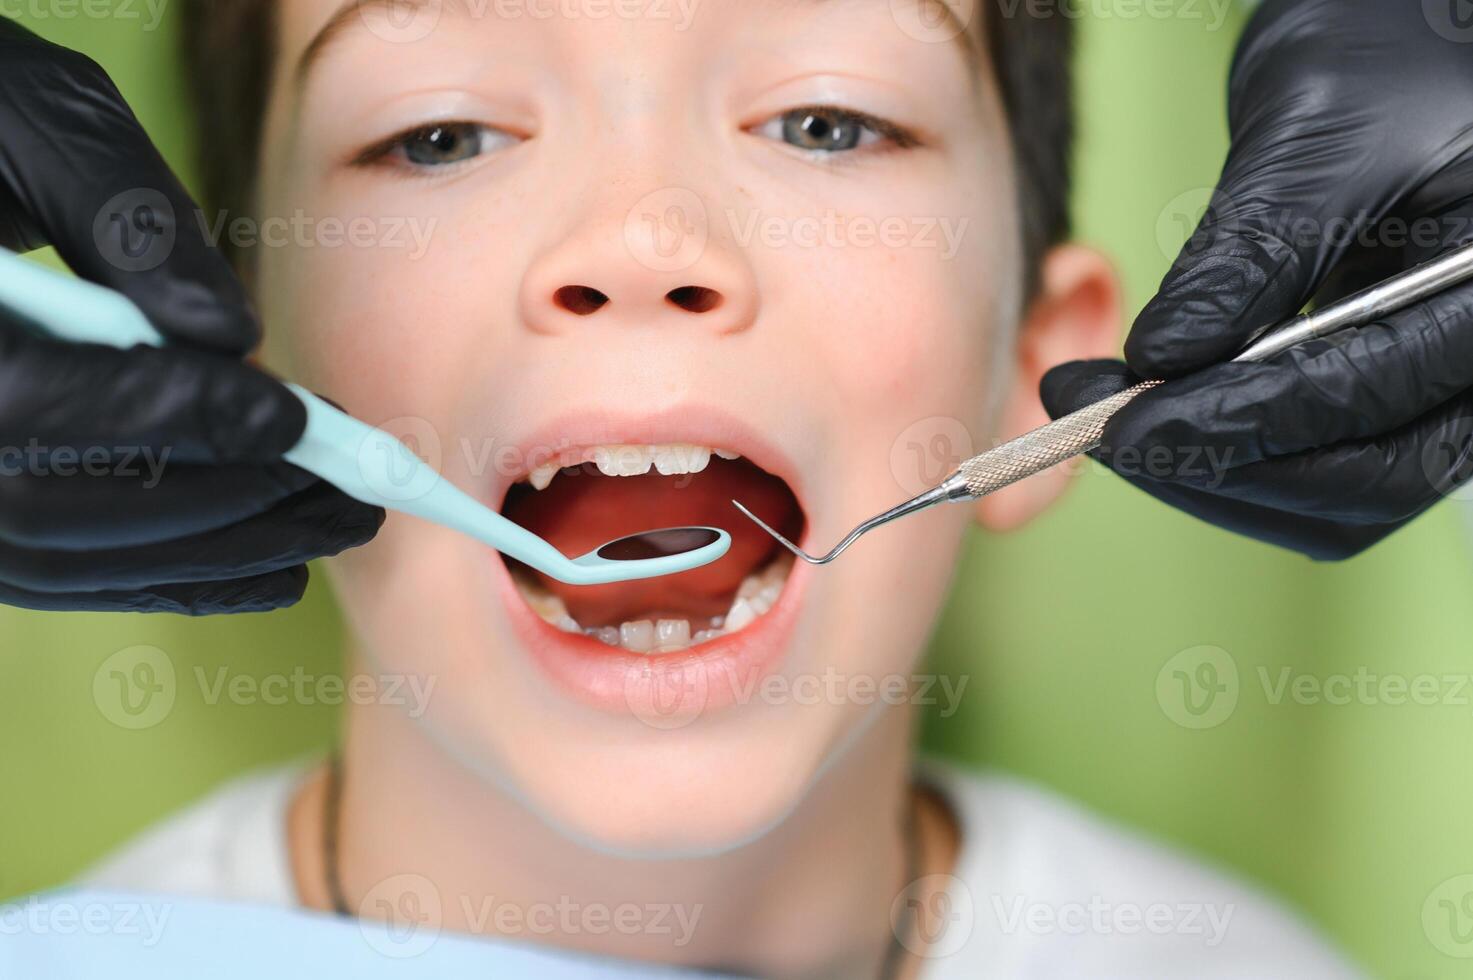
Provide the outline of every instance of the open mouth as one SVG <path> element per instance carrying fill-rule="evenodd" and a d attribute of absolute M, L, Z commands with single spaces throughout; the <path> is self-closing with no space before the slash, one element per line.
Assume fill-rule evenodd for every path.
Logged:
<path fill-rule="evenodd" d="M 722 559 L 701 568 L 659 578 L 595 586 L 569 586 L 511 559 L 505 559 L 513 581 L 530 608 L 544 621 L 565 632 L 586 635 L 614 648 L 647 655 L 674 654 L 742 631 L 777 605 L 792 566 L 792 555 L 735 511 L 730 500 L 740 498 L 792 540 L 800 538 L 805 522 L 800 503 L 787 482 L 731 450 L 690 444 L 600 445 L 560 453 L 556 461 L 538 466 L 509 488 L 500 512 L 570 556 L 585 553 L 622 536 L 668 527 L 709 525 L 728 529 L 733 546 Z"/>

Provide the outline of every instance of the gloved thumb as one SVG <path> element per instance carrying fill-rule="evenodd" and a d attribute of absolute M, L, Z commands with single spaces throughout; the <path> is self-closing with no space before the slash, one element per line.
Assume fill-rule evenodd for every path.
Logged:
<path fill-rule="evenodd" d="M 1101 359 L 1067 362 L 1048 371 L 1041 380 L 1040 396 L 1047 413 L 1055 419 L 1085 407 L 1133 386 L 1141 381 L 1124 363 L 1114 360 Z"/>

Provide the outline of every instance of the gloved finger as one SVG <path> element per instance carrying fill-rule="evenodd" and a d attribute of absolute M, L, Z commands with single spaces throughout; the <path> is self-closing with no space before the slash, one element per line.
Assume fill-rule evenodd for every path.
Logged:
<path fill-rule="evenodd" d="M 127 548 L 194 536 L 238 523 L 265 512 L 319 481 L 316 476 L 290 464 L 204 466 L 170 465 L 148 454 L 115 457 L 105 465 L 71 461 L 60 475 L 56 460 L 36 460 L 28 471 L 24 462 L 14 462 L 0 449 L 0 541 L 29 549 L 76 550 Z"/>
<path fill-rule="evenodd" d="M 22 447 L 37 441 L 45 450 L 63 446 L 79 452 L 94 446 L 152 450 L 178 463 L 274 462 L 295 445 L 306 428 L 306 408 L 285 386 L 257 369 L 225 357 L 183 348 L 119 350 L 99 345 L 75 345 L 29 336 L 12 327 L 0 329 L 0 448 Z"/>
<path fill-rule="evenodd" d="M 1384 435 L 1339 444 L 1323 449 L 1219 470 L 1204 477 L 1195 475 L 1173 477 L 1178 484 L 1290 513 L 1316 516 L 1340 523 L 1367 524 L 1394 524 L 1406 522 L 1457 490 L 1473 476 L 1473 394 L 1464 394 L 1425 416 Z"/>
<path fill-rule="evenodd" d="M 1229 85 L 1230 150 L 1207 210 L 1161 284 L 1134 324 L 1125 346 L 1126 361 L 1145 377 L 1170 378 L 1231 357 L 1258 330 L 1293 316 L 1310 300 L 1342 256 L 1365 232 L 1427 181 L 1437 164 L 1454 158 L 1462 139 L 1435 126 L 1413 127 L 1409 145 L 1386 145 L 1385 125 L 1375 112 L 1362 111 L 1364 99 L 1375 97 L 1378 111 L 1394 105 L 1409 122 L 1427 110 L 1425 95 L 1413 88 L 1400 89 L 1376 83 L 1374 70 L 1396 46 L 1365 45 L 1352 21 L 1332 24 L 1324 20 L 1335 1 L 1265 4 L 1250 24 L 1234 62 Z M 1396 13 L 1371 0 L 1382 11 L 1381 27 L 1399 37 L 1403 49 L 1417 50 L 1427 32 L 1426 21 L 1414 9 Z M 1343 46 L 1333 43 L 1337 32 L 1345 36 Z M 1434 140 L 1422 147 L 1415 138 Z"/>
<path fill-rule="evenodd" d="M 17 251 L 52 244 L 78 275 L 126 294 L 170 339 L 239 356 L 255 348 L 261 332 L 243 286 L 206 235 L 198 210 L 103 69 L 82 54 L 43 41 L 11 21 L 0 17 L 0 221 L 0 244 Z"/>
<path fill-rule="evenodd" d="M 46 593 L 19 588 L 0 582 L 0 605 L 50 612 L 104 612 L 169 613 L 194 616 L 267 612 L 292 606 L 301 600 L 309 583 L 309 572 L 305 564 L 262 575 L 222 581 L 157 585 L 130 591 L 115 590 L 69 593 Z"/>
<path fill-rule="evenodd" d="M 1185 454 L 1162 459 L 1126 446 L 1105 446 L 1089 454 L 1134 486 L 1170 506 L 1213 525 L 1247 537 L 1307 555 L 1318 560 L 1340 560 L 1358 553 L 1391 533 L 1399 524 L 1349 523 L 1316 515 L 1309 507 L 1283 508 L 1295 497 L 1280 486 L 1293 478 L 1304 479 L 1297 469 L 1301 456 L 1246 466 L 1241 473 L 1228 468 L 1222 454 L 1205 445 L 1195 458 Z M 1134 385 L 1139 379 L 1120 361 L 1071 361 L 1046 373 L 1041 389 L 1042 401 L 1052 417 L 1058 418 Z M 1318 488 L 1299 494 L 1301 504 L 1326 495 Z M 1229 492 L 1223 492 L 1222 486 L 1230 479 L 1236 481 Z"/>
<path fill-rule="evenodd" d="M 1473 191 L 1464 190 L 1457 198 L 1446 192 L 1439 197 L 1436 211 L 1409 210 L 1407 205 L 1400 205 L 1340 254 L 1315 295 L 1314 305 L 1322 307 L 1460 247 L 1473 241 Z M 1463 189 L 1473 188 L 1473 158 L 1466 163 L 1450 167 L 1439 176 L 1445 182 L 1458 181 Z"/>
<path fill-rule="evenodd" d="M 1098 359 L 1067 362 L 1051 369 L 1042 377 L 1040 385 L 1040 398 L 1046 410 L 1054 420 L 1134 386 L 1141 380 L 1124 363 L 1117 360 Z"/>
<path fill-rule="evenodd" d="M 0 580 L 19 588 L 37 592 L 65 592 L 140 589 L 159 582 L 179 583 L 216 581 L 267 574 L 366 544 L 378 533 L 385 512 L 348 497 L 332 486 L 321 482 L 266 513 L 231 526 L 196 536 L 131 548 L 72 551 L 38 550 L 0 543 Z"/>
<path fill-rule="evenodd" d="M 1142 376 L 1168 379 L 1229 358 L 1244 346 L 1255 331 L 1295 315 L 1312 296 L 1330 264 L 1318 236 L 1296 236 L 1299 220 L 1313 225 L 1328 221 L 1336 202 L 1318 186 L 1306 186 L 1307 176 L 1299 172 L 1300 158 L 1276 144 L 1270 155 L 1266 137 L 1261 134 L 1246 143 L 1234 146 L 1208 208 L 1151 299 L 1134 322 L 1125 344 L 1126 362 Z"/>
<path fill-rule="evenodd" d="M 1132 446 L 1141 452 L 1180 453 L 1210 446 L 1231 455 L 1233 466 L 1386 433 L 1408 423 L 1473 386 L 1473 285 L 1462 286 L 1366 327 L 1291 349 L 1265 363 L 1223 363 L 1141 395 L 1106 425 L 1102 446 Z"/>
<path fill-rule="evenodd" d="M 1345 523 L 1316 516 L 1279 510 L 1257 502 L 1218 494 L 1175 483 L 1163 482 L 1141 475 L 1124 475 L 1124 479 L 1138 489 L 1173 508 L 1214 526 L 1238 535 L 1296 552 L 1318 561 L 1339 561 L 1354 557 L 1400 528 L 1402 523 L 1370 524 Z"/>

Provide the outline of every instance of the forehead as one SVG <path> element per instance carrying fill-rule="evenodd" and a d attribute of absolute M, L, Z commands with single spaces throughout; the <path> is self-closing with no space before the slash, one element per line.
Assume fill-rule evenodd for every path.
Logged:
<path fill-rule="evenodd" d="M 921 43 L 959 47 L 973 67 L 977 67 L 981 17 L 980 0 L 295 0 L 280 7 L 279 16 L 286 65 L 297 82 L 302 82 L 322 56 L 336 44 L 356 33 L 394 43 L 413 43 L 427 39 L 440 30 L 465 30 L 480 24 L 521 22 L 553 25 L 605 21 L 660 22 L 688 31 L 703 14 L 716 12 L 725 17 L 767 18 L 781 26 L 783 17 L 824 8 L 886 8 L 897 34 Z"/>

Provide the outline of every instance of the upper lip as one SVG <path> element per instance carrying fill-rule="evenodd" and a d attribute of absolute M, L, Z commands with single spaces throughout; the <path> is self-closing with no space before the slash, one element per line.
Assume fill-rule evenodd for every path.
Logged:
<path fill-rule="evenodd" d="M 602 411 L 571 413 L 545 421 L 512 441 L 514 465 L 498 470 L 489 491 L 498 506 L 512 485 L 527 477 L 533 467 L 567 455 L 576 460 L 582 452 L 599 446 L 630 445 L 690 444 L 735 452 L 767 472 L 784 480 L 800 503 L 803 499 L 801 473 L 789 453 L 729 411 L 705 405 L 680 404 L 652 413 Z M 734 507 L 731 515 L 744 520 Z"/>

